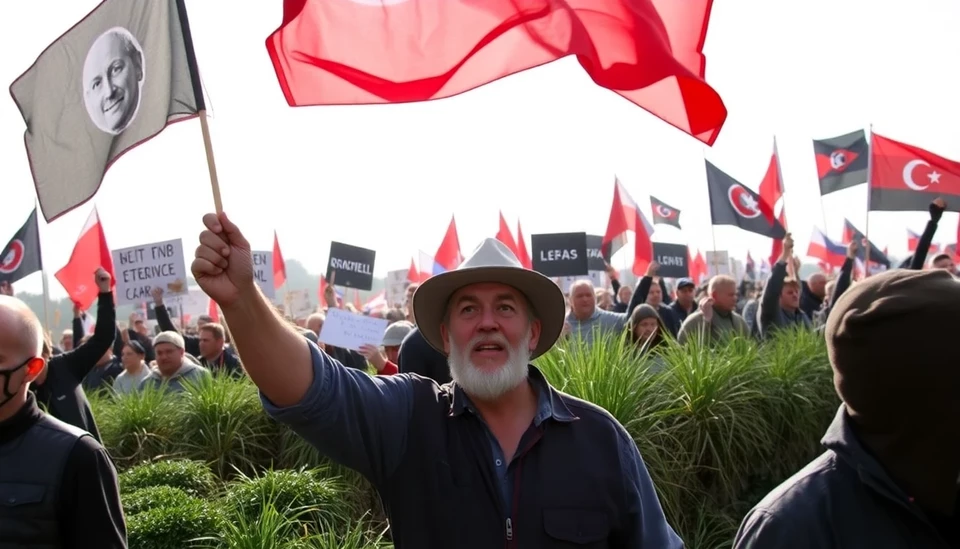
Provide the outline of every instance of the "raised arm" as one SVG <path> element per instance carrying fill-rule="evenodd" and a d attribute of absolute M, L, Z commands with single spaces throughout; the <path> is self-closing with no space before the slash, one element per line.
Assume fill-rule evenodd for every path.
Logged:
<path fill-rule="evenodd" d="M 910 269 L 915 270 L 922 270 L 926 261 L 930 246 L 937 229 L 939 220 L 946 208 L 946 204 L 944 200 L 938 197 L 929 206 L 930 218 L 920 239 L 911 261 Z"/>
<path fill-rule="evenodd" d="M 374 377 L 360 371 L 348 369 L 322 352 L 284 321 L 254 283 L 250 246 L 237 227 L 223 214 L 207 214 L 203 219 L 206 229 L 201 235 L 192 269 L 195 279 L 205 293 L 217 302 L 229 324 L 234 345 L 249 376 L 260 389 L 265 408 L 272 415 L 288 425 L 325 455 L 365 475 L 376 484 L 391 474 L 402 458 L 412 409 L 412 379 L 406 376 Z"/>
<path fill-rule="evenodd" d="M 101 267 L 94 275 L 99 293 L 98 298 L 97 315 L 94 332 L 90 339 L 71 350 L 51 358 L 51 362 L 55 363 L 61 361 L 70 369 L 71 373 L 78 381 L 83 379 L 95 365 L 113 345 L 116 334 L 116 311 L 113 300 L 113 294 L 111 290 L 111 276 Z"/>

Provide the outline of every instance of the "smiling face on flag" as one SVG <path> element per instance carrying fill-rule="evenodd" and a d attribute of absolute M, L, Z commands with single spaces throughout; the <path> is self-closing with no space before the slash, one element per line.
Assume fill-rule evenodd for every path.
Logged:
<path fill-rule="evenodd" d="M 99 36 L 92 44 L 85 59 L 82 75 L 82 85 L 84 105 L 91 120 L 100 130 L 113 135 L 121 134 L 136 117 L 139 110 L 145 73 L 143 49 L 132 33 L 120 26 L 108 30 Z"/>

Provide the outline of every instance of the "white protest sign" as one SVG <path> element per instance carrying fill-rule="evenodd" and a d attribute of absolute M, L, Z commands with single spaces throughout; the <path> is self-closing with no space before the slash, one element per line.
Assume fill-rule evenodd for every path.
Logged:
<path fill-rule="evenodd" d="M 112 257 L 117 279 L 116 284 L 117 305 L 139 305 L 143 302 L 152 302 L 151 290 L 156 287 L 162 288 L 165 296 L 177 296 L 185 294 L 187 290 L 186 270 L 181 239 L 141 245 L 112 251 Z"/>
<path fill-rule="evenodd" d="M 729 255 L 727 251 L 723 250 L 719 251 L 705 251 L 705 261 L 708 268 L 708 272 L 710 277 L 718 275 L 718 274 L 729 275 L 730 273 Z"/>
<path fill-rule="evenodd" d="M 265 296 L 271 300 L 275 297 L 276 291 L 274 283 L 273 260 L 272 251 L 252 251 L 254 279 Z"/>
<path fill-rule="evenodd" d="M 388 320 L 348 312 L 340 309 L 329 308 L 318 338 L 322 343 L 337 347 L 358 351 L 362 345 L 369 344 L 380 347 L 384 333 L 388 324 Z"/>
<path fill-rule="evenodd" d="M 386 275 L 385 286 L 385 297 L 389 308 L 398 307 L 403 307 L 406 296 L 406 290 L 410 283 L 408 277 L 409 272 L 406 268 L 402 270 L 387 271 Z"/>
<path fill-rule="evenodd" d="M 181 310 L 184 317 L 189 317 L 195 320 L 196 318 L 209 312 L 209 297 L 198 287 L 190 287 L 187 293 L 179 297 L 177 301 L 180 305 Z"/>
<path fill-rule="evenodd" d="M 286 298 L 289 315 L 295 319 L 307 317 L 314 312 L 314 306 L 311 299 L 311 292 L 308 290 L 291 290 L 287 292 L 287 298 Z"/>

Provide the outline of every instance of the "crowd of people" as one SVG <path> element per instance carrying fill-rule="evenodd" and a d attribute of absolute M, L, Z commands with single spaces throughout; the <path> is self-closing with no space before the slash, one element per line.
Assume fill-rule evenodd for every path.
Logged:
<path fill-rule="evenodd" d="M 730 337 L 763 338 L 786 326 L 822 331 L 842 404 L 824 439 L 825 453 L 762 500 L 745 518 L 734 543 L 737 548 L 796 547 L 952 547 L 960 543 L 956 509 L 960 463 L 956 415 L 960 407 L 960 382 L 951 353 L 940 346 L 958 332 L 960 283 L 952 257 L 925 257 L 945 204 L 937 200 L 915 255 L 899 268 L 855 279 L 861 244 L 852 241 L 837 276 L 817 272 L 802 280 L 790 233 L 764 284 L 717 274 L 705 282 L 682 278 L 668 284 L 653 262 L 633 288 L 620 284 L 616 271 L 608 268 L 610 287 L 597 289 L 589 279 L 576 281 L 565 295 L 555 281 L 527 268 L 500 242 L 488 238 L 456 269 L 408 286 L 404 306 L 370 313 L 389 320 L 381 344 L 350 350 L 321 343 L 324 309 L 344 306 L 328 285 L 321 309 L 305 318 L 289 319 L 256 288 L 246 238 L 225 215 L 207 214 L 192 269 L 196 282 L 219 306 L 230 327 L 203 316 L 189 329 L 172 322 L 161 289 L 152 294 L 158 333 L 152 334 L 140 314 L 118 323 L 109 274 L 101 268 L 93 276 L 99 292 L 93 332 L 85 335 L 83 310 L 74 309 L 73 326 L 54 344 L 34 313 L 4 285 L 0 294 L 0 473 L 0 546 L 126 547 L 126 532 L 114 465 L 103 445 L 86 394 L 106 389 L 121 396 L 150 386 L 176 393 L 208 375 L 248 376 L 259 388 L 264 409 L 332 459 L 363 474 L 380 493 L 390 524 L 390 535 L 396 547 L 683 547 L 682 541 L 667 522 L 637 444 L 607 411 L 554 389 L 532 362 L 563 338 L 580 338 L 588 345 L 601 334 L 626 334 L 655 371 L 666 367 L 657 350 L 672 341 L 713 343 Z"/>

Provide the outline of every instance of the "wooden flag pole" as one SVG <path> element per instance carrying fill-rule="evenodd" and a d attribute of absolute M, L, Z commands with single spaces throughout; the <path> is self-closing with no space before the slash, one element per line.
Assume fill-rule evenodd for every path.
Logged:
<path fill-rule="evenodd" d="M 208 122 L 206 105 L 193 42 L 184 0 L 176 0 L 180 23 L 183 36 L 186 56 L 191 79 L 191 83 L 199 118 L 212 190 L 214 199 L 215 210 L 219 215 L 223 211 L 221 194 Z"/>

